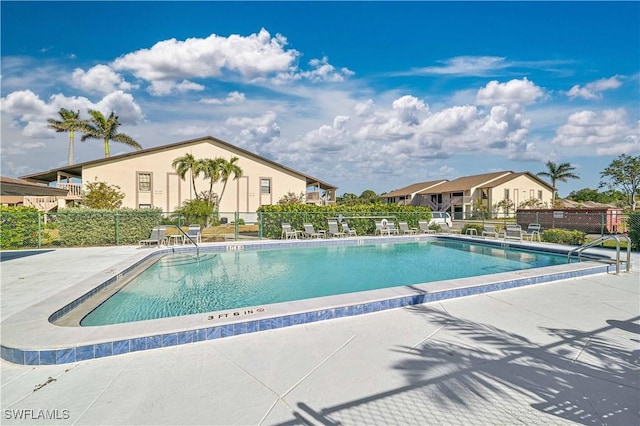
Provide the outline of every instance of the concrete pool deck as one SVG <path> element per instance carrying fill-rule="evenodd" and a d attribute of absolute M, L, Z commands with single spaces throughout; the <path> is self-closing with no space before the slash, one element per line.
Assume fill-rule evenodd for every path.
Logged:
<path fill-rule="evenodd" d="M 592 424 L 638 424 L 640 397 L 640 304 L 638 255 L 634 253 L 632 273 L 596 275 L 408 307 L 196 343 L 60 365 L 31 367 L 16 365 L 2 360 L 2 424 L 29 424 L 48 415 L 60 419 L 40 423 L 77 424 L 529 424 L 571 423 Z M 137 247 L 60 249 L 8 260 L 2 255 L 2 321 L 100 271 L 108 271 L 122 261 L 141 252 Z"/>

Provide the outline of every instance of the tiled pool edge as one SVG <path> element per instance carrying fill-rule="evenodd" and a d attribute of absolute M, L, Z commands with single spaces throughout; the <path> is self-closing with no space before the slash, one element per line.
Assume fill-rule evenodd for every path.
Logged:
<path fill-rule="evenodd" d="M 455 289 L 421 293 L 370 302 L 316 310 L 264 319 L 255 320 L 154 335 L 58 349 L 26 350 L 1 345 L 0 357 L 6 361 L 21 365 L 51 365 L 64 364 L 141 351 L 211 340 L 327 320 L 354 316 L 386 310 L 503 290 L 554 281 L 608 272 L 609 268 L 605 265 L 594 265 L 596 266 L 576 270 L 519 278 Z M 150 256 L 146 256 L 141 262 Z"/>

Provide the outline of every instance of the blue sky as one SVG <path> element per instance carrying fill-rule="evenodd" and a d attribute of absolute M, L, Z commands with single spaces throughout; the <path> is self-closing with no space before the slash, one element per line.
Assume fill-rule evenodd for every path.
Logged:
<path fill-rule="evenodd" d="M 574 164 L 581 179 L 558 184 L 561 197 L 583 187 L 597 188 L 600 172 L 620 154 L 640 155 L 640 3 L 634 2 L 62 2 L 1 2 L 1 174 L 14 177 L 66 165 L 68 136 L 46 129 L 46 118 L 56 117 L 58 109 L 88 110 L 115 111 L 122 123 L 121 129 L 146 148 L 211 135 L 338 186 L 338 195 L 371 189 L 380 194 L 417 182 L 504 170 L 541 172 L 547 160 Z M 75 162 L 89 161 L 104 156 L 101 141 L 76 139 Z M 111 143 L 111 155 L 130 151 L 127 146 Z"/>

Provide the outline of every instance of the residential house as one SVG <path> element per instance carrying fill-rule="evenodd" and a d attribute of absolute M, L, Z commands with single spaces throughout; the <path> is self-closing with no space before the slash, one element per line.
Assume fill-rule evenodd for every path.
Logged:
<path fill-rule="evenodd" d="M 260 206 L 274 204 L 287 193 L 306 194 L 306 203 L 321 204 L 330 204 L 335 202 L 336 187 L 280 164 L 213 137 L 204 137 L 67 166 L 21 177 L 33 182 L 55 183 L 56 186 L 66 188 L 73 187 L 74 191 L 80 191 L 84 183 L 98 181 L 119 186 L 124 195 L 123 208 L 159 208 L 166 212 L 171 212 L 182 206 L 184 201 L 195 198 L 190 171 L 183 180 L 171 165 L 174 160 L 187 154 L 193 155 L 195 159 L 200 159 L 221 157 L 227 160 L 238 156 L 237 165 L 244 171 L 239 179 L 230 178 L 220 203 L 220 212 L 255 212 Z M 209 191 L 209 181 L 199 175 L 196 179 L 196 191 Z M 222 190 L 223 182 L 214 183 L 213 191 L 219 195 Z M 70 183 L 73 179 L 82 183 Z"/>
<path fill-rule="evenodd" d="M 42 184 L 29 182 L 25 180 L 1 176 L 0 179 L 0 205 L 5 206 L 18 206 L 33 207 L 43 211 L 50 211 L 66 205 L 66 199 L 68 194 L 68 190 L 63 188 L 57 188 Z"/>
<path fill-rule="evenodd" d="M 433 181 L 417 183 L 380 195 L 382 202 L 389 204 L 419 205 L 420 197 L 415 197 L 418 192 L 427 190 L 439 184 L 446 182 L 446 180 L 436 180 L 438 181 Z"/>
<path fill-rule="evenodd" d="M 511 170 L 491 173 L 461 177 L 454 180 L 437 183 L 412 195 L 412 204 L 430 207 L 434 211 L 448 211 L 454 219 L 469 218 L 482 207 L 488 212 L 506 214 L 512 214 L 524 202 L 528 202 L 551 206 L 553 188 L 547 183 L 529 172 L 516 173 Z M 506 199 L 512 201 L 513 207 L 507 212 L 502 209 L 496 210 L 496 205 Z"/>

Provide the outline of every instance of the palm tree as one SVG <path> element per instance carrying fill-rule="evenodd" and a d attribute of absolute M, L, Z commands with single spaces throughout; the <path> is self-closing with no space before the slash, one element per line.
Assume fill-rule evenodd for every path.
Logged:
<path fill-rule="evenodd" d="M 552 206 L 555 201 L 557 189 L 556 184 L 557 181 L 565 182 L 569 179 L 579 179 L 579 176 L 571 172 L 576 169 L 568 163 L 561 163 L 557 165 L 556 163 L 549 161 L 546 163 L 547 171 L 540 172 L 536 175 L 541 176 L 545 176 L 550 178 L 552 183 L 553 190 L 552 201 Z"/>
<path fill-rule="evenodd" d="M 176 171 L 180 178 L 184 180 L 187 173 L 190 172 L 191 176 L 192 185 L 193 189 L 196 199 L 199 199 L 198 193 L 196 188 L 195 181 L 196 177 L 202 173 L 202 163 L 196 159 L 191 153 L 186 153 L 184 156 L 173 159 L 172 166 Z"/>
<path fill-rule="evenodd" d="M 129 136 L 123 133 L 118 133 L 117 130 L 120 125 L 118 118 L 112 111 L 107 119 L 101 112 L 95 110 L 88 110 L 91 117 L 90 121 L 85 123 L 79 130 L 85 133 L 81 140 L 84 141 L 87 139 L 101 139 L 104 141 L 105 153 L 105 158 L 110 157 L 109 148 L 109 141 L 119 142 L 130 146 L 138 150 L 142 148 L 139 143 Z"/>
<path fill-rule="evenodd" d="M 209 199 L 209 203 L 211 204 L 213 200 L 213 187 L 214 183 L 218 182 L 221 176 L 221 171 L 224 159 L 218 157 L 214 159 L 203 159 L 199 160 L 200 165 L 200 169 L 206 178 L 209 179 L 210 183 L 208 195 Z"/>
<path fill-rule="evenodd" d="M 49 123 L 48 128 L 55 130 L 57 132 L 69 132 L 68 162 L 68 165 L 72 165 L 74 161 L 74 140 L 75 130 L 79 130 L 86 123 L 79 119 L 80 111 L 76 112 L 62 108 L 58 112 L 58 113 L 62 120 L 57 120 L 53 118 L 46 119 Z"/>
<path fill-rule="evenodd" d="M 220 174 L 220 178 L 223 183 L 223 187 L 220 195 L 218 199 L 218 205 L 220 205 L 227 183 L 232 174 L 234 180 L 242 176 L 243 172 L 242 170 L 236 163 L 240 159 L 237 157 L 233 157 L 228 161 L 221 158 Z"/>

